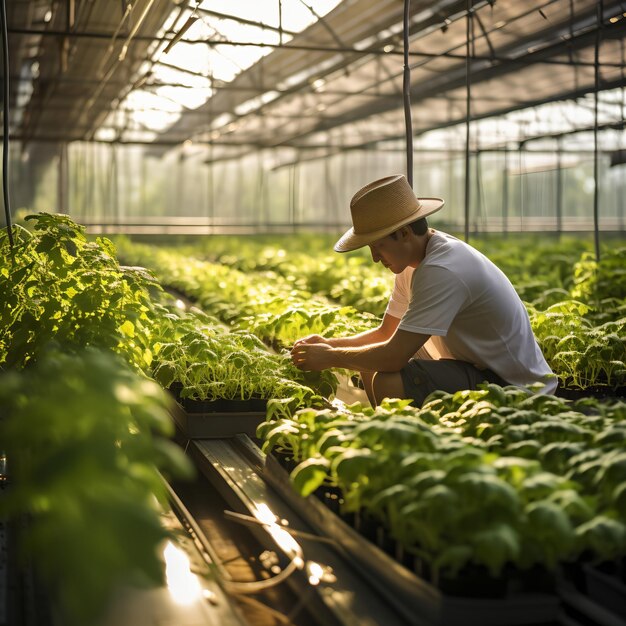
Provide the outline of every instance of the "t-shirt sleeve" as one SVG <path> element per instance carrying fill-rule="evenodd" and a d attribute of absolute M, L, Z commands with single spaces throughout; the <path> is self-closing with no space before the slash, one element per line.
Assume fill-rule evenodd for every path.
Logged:
<path fill-rule="evenodd" d="M 392 293 L 385 313 L 399 319 L 403 317 L 408 308 L 410 299 L 410 289 L 412 272 L 408 273 L 405 269 L 405 271 L 395 276 L 394 285 Z"/>
<path fill-rule="evenodd" d="M 429 335 L 446 336 L 453 321 L 459 312 L 467 304 L 469 297 L 469 292 L 465 284 L 449 269 L 438 266 L 423 266 L 414 273 L 410 299 L 408 307 L 399 325 L 400 329 Z"/>

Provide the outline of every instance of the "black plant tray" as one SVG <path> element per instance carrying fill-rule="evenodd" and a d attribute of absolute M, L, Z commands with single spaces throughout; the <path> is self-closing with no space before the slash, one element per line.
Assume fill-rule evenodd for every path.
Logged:
<path fill-rule="evenodd" d="M 233 411 L 187 412 L 178 404 L 172 412 L 175 423 L 186 439 L 204 439 L 233 437 L 239 434 L 246 434 L 255 438 L 257 426 L 266 419 L 266 410 Z"/>
<path fill-rule="evenodd" d="M 591 600 L 620 617 L 626 620 L 626 582 L 619 577 L 616 572 L 611 571 L 610 564 L 603 564 L 599 565 L 585 564 L 583 567 L 586 579 L 587 593 Z"/>
<path fill-rule="evenodd" d="M 196 400 L 185 398 L 179 398 L 177 401 L 187 413 L 193 413 L 203 414 L 216 413 L 222 414 L 235 413 L 248 413 L 252 412 L 265 414 L 267 406 L 267 400 L 256 399 L 254 398 L 246 400 L 227 399 L 209 400 Z"/>
<path fill-rule="evenodd" d="M 607 400 L 622 399 L 626 398 L 626 386 L 617 387 L 617 388 L 605 386 L 595 386 L 584 388 L 586 389 L 563 387 L 559 386 L 555 392 L 555 395 L 569 400 L 578 400 L 590 397 L 600 400 Z"/>
<path fill-rule="evenodd" d="M 559 609 L 560 601 L 556 593 L 538 593 L 522 592 L 512 593 L 502 598 L 473 598 L 447 595 L 411 571 L 352 528 L 315 497 L 303 498 L 293 489 L 287 473 L 272 455 L 267 455 L 263 475 L 266 481 L 278 491 L 285 500 L 323 536 L 333 538 L 337 547 L 354 565 L 407 619 L 407 624 L 419 626 L 509 626 L 551 623 L 556 620 Z"/>

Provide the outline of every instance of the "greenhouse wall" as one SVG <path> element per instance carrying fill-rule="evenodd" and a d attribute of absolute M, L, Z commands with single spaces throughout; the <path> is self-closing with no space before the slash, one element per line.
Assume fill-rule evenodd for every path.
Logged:
<path fill-rule="evenodd" d="M 182 150 L 172 150 L 162 158 L 148 157 L 144 147 L 97 143 L 73 143 L 67 148 L 67 181 L 64 193 L 59 192 L 59 156 L 38 177 L 39 183 L 34 191 L 25 182 L 31 178 L 28 159 L 24 158 L 17 144 L 12 147 L 11 175 L 13 208 L 66 212 L 88 225 L 112 227 L 116 225 L 209 225 L 227 230 L 248 227 L 255 231 L 283 228 L 339 229 L 349 223 L 349 200 L 355 191 L 376 177 L 405 171 L 405 154 L 401 150 L 375 151 L 346 151 L 324 159 L 295 161 L 288 165 L 280 166 L 294 151 L 268 150 L 240 158 L 207 164 L 205 151 L 187 154 Z M 483 151 L 470 157 L 470 230 L 474 232 L 557 230 L 557 187 L 561 188 L 562 230 L 590 230 L 593 226 L 594 180 L 593 152 L 566 152 L 559 162 L 556 151 Z M 414 153 L 414 189 L 418 195 L 444 197 L 446 209 L 433 220 L 463 230 L 465 194 L 465 155 L 459 151 L 421 152 Z M 599 205 L 600 229 L 623 230 L 625 222 L 626 165 L 611 167 L 608 153 L 599 158 Z"/>

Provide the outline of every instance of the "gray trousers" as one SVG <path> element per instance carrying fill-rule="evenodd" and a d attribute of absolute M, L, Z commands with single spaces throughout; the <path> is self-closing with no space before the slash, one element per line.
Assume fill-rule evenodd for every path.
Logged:
<path fill-rule="evenodd" d="M 495 383 L 502 386 L 509 384 L 492 371 L 487 369 L 481 370 L 468 362 L 452 359 L 441 359 L 437 360 L 412 358 L 401 371 L 402 381 L 407 398 L 412 398 L 417 406 L 421 406 L 428 395 L 434 391 L 439 390 L 453 393 L 460 390 L 471 389 L 476 389 L 478 384 L 485 382 Z"/>

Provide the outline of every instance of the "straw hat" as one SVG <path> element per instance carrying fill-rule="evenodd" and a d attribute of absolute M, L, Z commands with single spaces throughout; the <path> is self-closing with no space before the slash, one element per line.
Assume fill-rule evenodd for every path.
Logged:
<path fill-rule="evenodd" d="M 353 226 L 335 243 L 334 250 L 338 252 L 345 252 L 357 249 L 389 235 L 405 225 L 438 211 L 444 204 L 444 200 L 437 198 L 417 198 L 404 175 L 393 175 L 375 181 L 360 189 L 353 197 L 350 204 Z"/>

